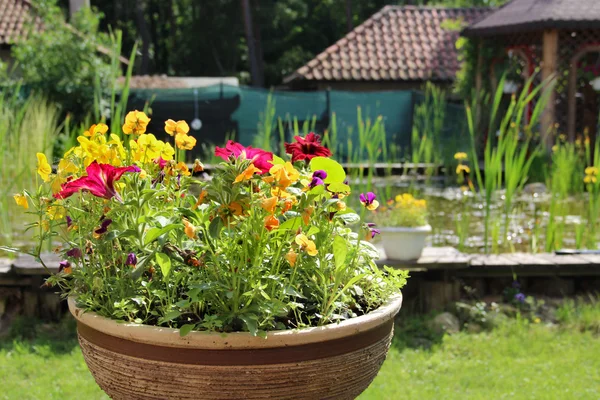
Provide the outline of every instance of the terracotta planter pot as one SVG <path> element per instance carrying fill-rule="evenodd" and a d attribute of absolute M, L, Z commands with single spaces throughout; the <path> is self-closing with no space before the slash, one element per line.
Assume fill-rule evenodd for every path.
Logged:
<path fill-rule="evenodd" d="M 335 324 L 307 329 L 269 332 L 266 339 L 252 336 L 248 333 L 235 333 L 227 334 L 196 332 L 180 337 L 179 330 L 145 325 L 120 323 L 77 308 L 73 299 L 69 299 L 69 308 L 77 320 L 79 341 L 85 360 L 97 383 L 112 399 L 353 399 L 366 389 L 375 377 L 385 358 L 392 338 L 394 317 L 401 307 L 402 297 L 398 296 L 371 313 Z"/>
<path fill-rule="evenodd" d="M 379 228 L 381 232 L 381 239 L 386 256 L 389 260 L 401 260 L 405 261 L 418 259 L 421 255 L 422 251 L 425 246 L 425 239 L 432 229 L 430 225 L 425 226 L 412 228 L 402 227 L 383 227 Z"/>

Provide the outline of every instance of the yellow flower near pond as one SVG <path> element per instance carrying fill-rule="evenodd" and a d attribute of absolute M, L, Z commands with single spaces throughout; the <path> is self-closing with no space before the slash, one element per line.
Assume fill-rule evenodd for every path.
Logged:
<path fill-rule="evenodd" d="M 464 152 L 458 152 L 454 154 L 454 159 L 459 160 L 463 160 L 467 159 L 467 154 Z"/>
<path fill-rule="evenodd" d="M 595 183 L 597 182 L 597 178 L 593 175 L 586 175 L 584 178 L 584 183 Z"/>
<path fill-rule="evenodd" d="M 300 249 L 304 251 L 311 256 L 315 256 L 319 253 L 314 242 L 307 237 L 306 235 L 302 234 L 298 234 L 295 239 L 296 244 L 300 245 Z"/>
<path fill-rule="evenodd" d="M 122 128 L 124 134 L 134 134 L 139 135 L 145 133 L 147 126 L 151 119 L 143 112 L 135 110 L 128 113 L 125 119 L 125 123 Z"/>
<path fill-rule="evenodd" d="M 176 122 L 172 119 L 168 119 L 165 123 L 165 132 L 171 136 L 180 134 L 187 135 L 190 129 L 186 121 L 180 120 Z"/>
<path fill-rule="evenodd" d="M 464 172 L 466 173 L 470 173 L 470 169 L 468 166 L 461 164 L 459 164 L 456 169 L 456 174 L 460 174 Z"/>
<path fill-rule="evenodd" d="M 28 201 L 26 196 L 23 194 L 19 194 L 21 193 L 17 194 L 16 194 L 13 196 L 15 200 L 16 204 L 24 208 L 24 209 L 28 209 L 29 207 Z"/>
<path fill-rule="evenodd" d="M 588 175 L 594 175 L 594 176 L 598 175 L 598 168 L 594 166 L 590 166 L 585 169 L 585 174 Z"/>
<path fill-rule="evenodd" d="M 37 171 L 41 178 L 47 183 L 50 179 L 49 175 L 52 173 L 52 168 L 50 164 L 48 162 L 45 154 L 43 153 L 37 153 L 36 155 L 38 162 L 37 167 Z"/>
<path fill-rule="evenodd" d="M 195 138 L 186 134 L 177 134 L 175 137 L 175 141 L 176 145 L 179 149 L 186 150 L 192 150 L 196 144 L 197 142 Z"/>

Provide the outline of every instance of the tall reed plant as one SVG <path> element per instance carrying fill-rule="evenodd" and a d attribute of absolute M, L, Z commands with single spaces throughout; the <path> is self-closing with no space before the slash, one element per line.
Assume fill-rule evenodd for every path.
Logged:
<path fill-rule="evenodd" d="M 509 219 L 515 194 L 525 185 L 532 162 L 542 150 L 542 136 L 549 133 L 543 132 L 538 137 L 534 132 L 555 83 L 545 82 L 533 87 L 534 75 L 526 81 L 520 94 L 512 96 L 507 106 L 502 105 L 505 76 L 501 79 L 492 100 L 487 132 L 477 132 L 479 116 L 473 114 L 474 104 L 466 104 L 468 126 L 471 139 L 471 154 L 478 185 L 484 201 L 484 250 L 489 253 L 489 235 L 499 236 L 499 225 L 495 223 L 493 232 L 490 231 L 491 208 L 494 194 L 504 183 L 505 193 L 503 209 L 504 217 L 504 232 L 502 242 L 506 241 Z M 477 141 L 481 135 L 486 137 L 483 154 L 483 167 L 486 174 L 482 174 L 479 163 L 479 154 L 477 150 Z M 481 99 L 482 95 L 474 98 Z"/>

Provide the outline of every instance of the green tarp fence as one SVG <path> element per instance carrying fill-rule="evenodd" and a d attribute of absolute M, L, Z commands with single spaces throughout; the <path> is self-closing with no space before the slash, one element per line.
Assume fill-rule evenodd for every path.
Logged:
<path fill-rule="evenodd" d="M 383 119 L 388 143 L 395 143 L 405 150 L 410 146 L 413 110 L 416 101 L 420 101 L 421 95 L 414 91 L 380 91 L 376 92 L 324 91 L 303 92 L 268 90 L 246 87 L 238 87 L 223 85 L 217 85 L 208 87 L 195 89 L 131 89 L 129 108 L 141 109 L 147 101 L 151 101 L 152 115 L 151 132 L 162 132 L 165 120 L 169 118 L 177 120 L 182 119 L 189 123 L 196 118 L 202 122 L 202 128 L 190 132 L 202 143 L 222 144 L 228 135 L 235 135 L 235 139 L 245 145 L 251 145 L 260 133 L 259 124 L 265 113 L 268 99 L 270 95 L 274 105 L 273 137 L 279 137 L 277 118 L 288 121 L 296 117 L 301 123 L 315 117 L 317 121 L 316 131 L 321 134 L 329 125 L 331 113 L 335 113 L 338 133 L 338 142 L 345 144 L 349 134 L 357 135 L 357 108 L 360 107 L 363 119 L 374 119 L 381 115 Z M 288 131 L 287 140 L 291 139 Z"/>

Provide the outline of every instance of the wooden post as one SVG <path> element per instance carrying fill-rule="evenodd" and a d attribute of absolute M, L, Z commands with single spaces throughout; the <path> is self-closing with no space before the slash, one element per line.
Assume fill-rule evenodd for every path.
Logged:
<path fill-rule="evenodd" d="M 555 79 L 557 71 L 558 45 L 558 31 L 555 29 L 543 31 L 543 51 L 542 74 L 542 78 L 547 85 L 551 79 Z M 542 116 L 541 123 L 541 134 L 545 142 L 547 152 L 550 153 L 553 145 L 554 140 L 555 108 L 556 96 L 553 89 L 548 97 L 548 101 Z"/>

